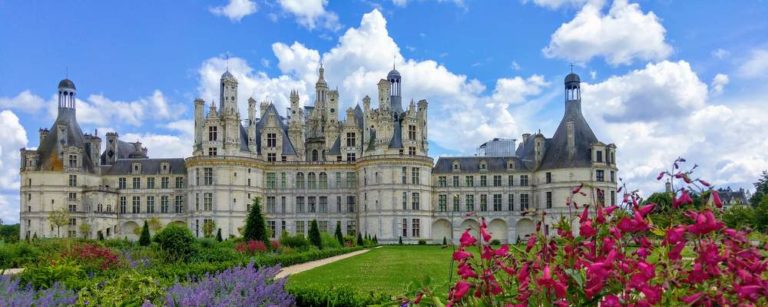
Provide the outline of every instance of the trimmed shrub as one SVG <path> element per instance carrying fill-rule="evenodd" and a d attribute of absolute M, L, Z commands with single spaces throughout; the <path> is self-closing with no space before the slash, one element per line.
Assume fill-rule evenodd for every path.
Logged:
<path fill-rule="evenodd" d="M 155 236 L 155 240 L 158 244 L 160 250 L 166 254 L 168 260 L 172 262 L 177 261 L 186 261 L 195 254 L 195 250 L 194 246 L 195 238 L 186 226 L 181 226 L 172 223 L 168 225 Z"/>
<path fill-rule="evenodd" d="M 244 230 L 243 236 L 246 241 L 255 240 L 261 241 L 265 243 L 265 244 L 269 243 L 267 233 L 266 224 L 260 208 L 260 199 L 261 198 L 257 197 L 253 200 L 253 204 L 250 211 L 246 221 L 245 232 Z"/>
<path fill-rule="evenodd" d="M 447 246 L 448 245 L 447 242 L 447 238 L 444 236 L 442 244 L 443 246 Z"/>
<path fill-rule="evenodd" d="M 151 242 L 149 229 L 147 221 L 145 219 L 144 223 L 139 241 L 139 245 L 142 246 L 149 246 Z"/>
<path fill-rule="evenodd" d="M 307 249 L 309 245 L 309 241 L 301 234 L 297 234 L 293 236 L 291 236 L 284 232 L 280 239 L 280 243 L 285 246 L 297 249 L 303 250 Z"/>
<path fill-rule="evenodd" d="M 218 242 L 222 242 L 223 240 L 221 230 L 221 228 L 219 228 L 217 232 L 216 239 Z"/>
<path fill-rule="evenodd" d="M 317 221 L 316 220 L 312 220 L 308 234 L 310 243 L 320 249 L 322 249 L 322 241 Z"/>
<path fill-rule="evenodd" d="M 323 232 L 322 234 L 321 232 L 321 238 L 323 249 L 337 249 L 342 247 L 342 246 L 337 239 L 337 238 L 327 233 Z"/>
<path fill-rule="evenodd" d="M 383 294 L 370 293 L 366 295 L 357 293 L 348 286 L 335 287 L 337 286 L 324 287 L 320 286 L 312 286 L 304 287 L 288 285 L 288 292 L 295 297 L 297 306 L 358 306 L 383 305 L 387 303 L 391 303 L 392 299 L 388 296 Z"/>
<path fill-rule="evenodd" d="M 343 235 L 341 229 L 341 221 L 337 221 L 337 222 L 334 235 L 339 243 L 339 244 L 343 246 L 344 244 L 344 240 Z"/>
<path fill-rule="evenodd" d="M 418 241 L 418 245 L 426 245 L 427 242 L 425 241 L 427 240 L 421 239 L 419 240 Z"/>
<path fill-rule="evenodd" d="M 402 237 L 400 236 L 398 240 L 398 245 L 403 245 Z"/>
<path fill-rule="evenodd" d="M 356 245 L 359 246 L 363 246 L 364 244 L 362 237 L 360 233 L 358 233 L 357 238 L 357 240 Z"/>

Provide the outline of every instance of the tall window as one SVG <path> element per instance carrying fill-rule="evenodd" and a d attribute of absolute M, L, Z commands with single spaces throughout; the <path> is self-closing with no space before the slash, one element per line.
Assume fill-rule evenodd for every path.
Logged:
<path fill-rule="evenodd" d="M 305 234 L 305 222 L 303 221 L 296 221 L 295 224 L 295 228 L 296 234 Z"/>
<path fill-rule="evenodd" d="M 300 172 L 296 174 L 296 188 L 301 189 L 302 189 L 305 187 L 304 174 Z"/>
<path fill-rule="evenodd" d="M 401 182 L 401 184 L 407 184 L 407 167 L 402 167 Z"/>
<path fill-rule="evenodd" d="M 217 128 L 216 126 L 213 126 L 209 127 L 209 141 L 217 141 Z"/>
<path fill-rule="evenodd" d="M 353 172 L 347 172 L 346 175 L 347 187 L 352 188 L 356 187 L 356 174 Z"/>
<path fill-rule="evenodd" d="M 325 196 L 320 196 L 319 199 L 319 212 L 322 213 L 327 213 L 328 211 L 328 198 Z"/>
<path fill-rule="evenodd" d="M 213 157 L 216 156 L 217 156 L 217 148 L 213 147 L 210 147 L 208 150 L 208 155 Z"/>
<path fill-rule="evenodd" d="M 204 177 L 204 185 L 208 186 L 213 185 L 213 168 L 205 168 L 203 169 Z"/>
<path fill-rule="evenodd" d="M 438 211 L 441 212 L 446 212 L 447 210 L 447 195 L 443 194 L 440 194 L 438 200 Z"/>
<path fill-rule="evenodd" d="M 412 219 L 412 236 L 417 238 L 420 237 L 420 220 L 418 219 Z"/>
<path fill-rule="evenodd" d="M 166 195 L 162 196 L 161 197 L 161 213 L 168 213 L 169 203 L 169 197 Z"/>
<path fill-rule="evenodd" d="M 127 183 L 127 179 L 123 177 L 122 177 L 118 179 L 118 189 L 126 189 Z"/>
<path fill-rule="evenodd" d="M 203 204 L 204 205 L 203 208 L 204 211 L 212 211 L 213 203 L 212 193 L 204 193 Z"/>
<path fill-rule="evenodd" d="M 419 193 L 418 192 L 414 192 L 413 194 L 412 192 L 412 210 L 419 210 L 420 205 L 419 201 L 420 201 Z"/>
<path fill-rule="evenodd" d="M 285 172 L 283 172 L 281 173 L 280 184 L 280 188 L 285 189 L 286 187 L 287 177 Z"/>
<path fill-rule="evenodd" d="M 466 207 L 466 211 L 470 211 L 468 212 L 474 211 L 474 195 L 466 195 L 465 197 Z"/>
<path fill-rule="evenodd" d="M 276 206 L 275 201 L 276 203 L 276 198 L 273 196 L 268 196 L 267 199 L 267 213 L 275 213 L 275 208 Z"/>
<path fill-rule="evenodd" d="M 402 237 L 407 237 L 408 235 L 408 230 L 407 232 L 408 226 L 407 228 L 408 222 L 409 221 L 405 218 L 403 219 L 402 220 Z"/>
<path fill-rule="evenodd" d="M 350 212 L 355 212 L 355 196 L 347 196 L 347 211 Z"/>
<path fill-rule="evenodd" d="M 347 235 L 352 236 L 354 236 L 356 233 L 356 221 L 354 220 L 351 220 L 347 221 Z"/>
<path fill-rule="evenodd" d="M 502 184 L 502 176 L 498 175 L 494 175 L 493 178 L 493 186 L 496 187 L 500 187 Z"/>
<path fill-rule="evenodd" d="M 487 176 L 485 175 L 481 175 L 480 178 L 480 186 L 482 187 L 486 187 L 487 185 Z"/>
<path fill-rule="evenodd" d="M 316 189 L 317 187 L 316 177 L 315 173 L 311 172 L 308 175 L 308 188 L 311 189 Z"/>
<path fill-rule="evenodd" d="M 276 133 L 267 133 L 267 148 L 275 148 L 276 146 Z"/>
<path fill-rule="evenodd" d="M 281 208 L 280 212 L 285 213 L 286 213 L 286 198 L 287 197 L 283 196 L 281 198 Z"/>
<path fill-rule="evenodd" d="M 119 211 L 121 214 L 125 214 L 126 212 L 127 200 L 125 196 L 121 196 L 119 202 Z"/>
<path fill-rule="evenodd" d="M 408 128 L 408 139 L 411 140 L 416 140 L 416 126 L 414 125 L 409 125 Z"/>
<path fill-rule="evenodd" d="M 415 156 L 416 154 L 416 148 L 414 147 L 409 147 L 409 155 L 411 156 Z"/>
<path fill-rule="evenodd" d="M 132 179 L 132 188 L 135 189 L 140 189 L 140 178 L 136 177 L 135 177 L 133 178 Z"/>
<path fill-rule="evenodd" d="M 480 197 L 480 210 L 483 211 L 488 211 L 487 196 L 486 194 L 481 194 Z"/>
<path fill-rule="evenodd" d="M 315 213 L 316 211 L 316 197 L 312 196 L 308 196 L 310 197 L 307 197 L 308 201 L 308 212 L 311 213 Z"/>
<path fill-rule="evenodd" d="M 296 199 L 296 212 L 300 213 L 304 213 L 304 197 L 302 196 L 297 196 Z"/>
<path fill-rule="evenodd" d="M 402 208 L 403 210 L 407 210 L 407 200 L 408 196 L 407 192 L 402 192 Z"/>
<path fill-rule="evenodd" d="M 547 209 L 551 209 L 552 207 L 552 192 L 546 192 L 546 207 Z"/>
<path fill-rule="evenodd" d="M 346 146 L 348 147 L 352 147 L 356 146 L 355 133 L 347 133 L 346 138 Z"/>
<path fill-rule="evenodd" d="M 412 168 L 412 184 L 416 184 L 414 185 L 420 184 L 419 172 L 419 168 Z"/>
<path fill-rule="evenodd" d="M 601 151 L 597 151 L 596 154 L 596 158 L 597 162 L 603 162 L 603 152 Z"/>
<path fill-rule="evenodd" d="M 268 228 L 270 231 L 270 236 L 271 238 L 275 238 L 276 226 L 276 222 L 272 220 L 268 221 L 267 222 Z"/>
<path fill-rule="evenodd" d="M 266 187 L 269 189 L 275 189 L 276 187 L 276 174 L 272 172 L 268 172 L 267 174 L 266 172 Z"/>
<path fill-rule="evenodd" d="M 183 184 L 183 177 L 176 177 L 175 180 L 175 187 L 178 189 L 180 189 L 184 187 Z"/>
<path fill-rule="evenodd" d="M 604 170 L 596 170 L 596 180 L 599 182 L 603 182 L 605 178 L 604 177 Z"/>
<path fill-rule="evenodd" d="M 447 185 L 447 181 L 446 176 L 439 176 L 438 179 L 438 183 L 439 187 L 446 187 Z"/>
<path fill-rule="evenodd" d="M 139 213 L 140 213 L 140 197 L 138 196 L 133 196 L 132 199 L 132 213 L 136 214 Z"/>
<path fill-rule="evenodd" d="M 164 189 L 168 189 L 169 187 L 169 177 L 162 177 L 161 180 L 161 188 Z"/>
<path fill-rule="evenodd" d="M 546 183 L 551 183 L 552 181 L 552 174 L 551 172 L 547 172 L 546 175 Z"/>
<path fill-rule="evenodd" d="M 467 187 L 473 187 L 474 185 L 474 177 L 470 175 L 465 177 L 465 182 Z"/>
<path fill-rule="evenodd" d="M 183 196 L 179 195 L 175 196 L 175 203 L 174 212 L 177 213 L 183 213 L 184 209 L 183 208 Z"/>
<path fill-rule="evenodd" d="M 500 194 L 494 194 L 493 197 L 493 210 L 496 211 L 502 211 L 502 195 Z"/>
<path fill-rule="evenodd" d="M 514 177 L 513 175 L 509 175 L 508 178 L 508 185 L 510 186 L 514 186 Z"/>
<path fill-rule="evenodd" d="M 515 203 L 514 198 L 514 194 L 508 194 L 508 211 L 514 211 L 514 205 Z"/>
<path fill-rule="evenodd" d="M 147 196 L 147 210 L 146 208 L 147 213 L 155 213 L 155 200 L 154 196 Z"/>
<path fill-rule="evenodd" d="M 327 175 L 325 172 L 321 172 L 319 175 L 319 188 L 322 189 L 327 189 L 328 187 L 328 180 Z"/>
<path fill-rule="evenodd" d="M 77 166 L 77 155 L 69 155 L 69 167 L 72 168 L 76 168 Z"/>
<path fill-rule="evenodd" d="M 523 186 L 528 186 L 529 182 L 528 177 L 528 175 L 521 175 L 520 178 L 520 185 Z"/>
<path fill-rule="evenodd" d="M 456 197 L 453 197 L 453 211 L 456 212 L 460 211 L 460 198 L 458 196 L 454 196 Z"/>
<path fill-rule="evenodd" d="M 525 211 L 528 210 L 529 206 L 529 195 L 525 193 L 521 194 L 520 195 L 520 207 L 521 211 Z"/>
<path fill-rule="evenodd" d="M 453 182 L 453 187 L 459 187 L 459 176 L 453 176 L 452 180 Z"/>
<path fill-rule="evenodd" d="M 270 162 L 276 162 L 276 153 L 267 153 L 267 161 Z"/>
<path fill-rule="evenodd" d="M 69 175 L 69 186 L 72 187 L 76 187 L 77 185 L 77 175 Z"/>
<path fill-rule="evenodd" d="M 155 187 L 155 179 L 154 177 L 150 177 L 148 178 L 147 179 L 147 183 L 146 185 L 147 189 L 154 189 Z"/>

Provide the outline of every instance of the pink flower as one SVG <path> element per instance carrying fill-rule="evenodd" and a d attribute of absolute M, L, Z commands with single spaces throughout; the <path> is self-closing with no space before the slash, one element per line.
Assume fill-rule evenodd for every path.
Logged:
<path fill-rule="evenodd" d="M 531 235 L 528 240 L 526 248 L 526 252 L 529 252 L 534 246 L 536 242 L 536 237 L 537 236 Z"/>
<path fill-rule="evenodd" d="M 459 281 L 458 281 L 454 287 L 453 299 L 458 300 L 459 300 L 470 290 L 471 286 L 471 284 L 465 281 L 461 280 Z"/>
<path fill-rule="evenodd" d="M 601 302 L 600 306 L 607 307 L 620 307 L 621 305 L 618 297 L 614 295 L 609 295 L 604 297 L 602 302 Z"/>
<path fill-rule="evenodd" d="M 685 296 L 680 298 L 683 303 L 691 305 L 692 304 L 697 302 L 702 297 L 704 293 L 703 292 L 699 292 L 688 296 Z"/>
<path fill-rule="evenodd" d="M 489 242 L 491 239 L 492 238 L 490 234 L 487 230 L 487 225 L 484 218 L 481 221 L 480 232 L 482 237 L 485 242 Z"/>
<path fill-rule="evenodd" d="M 581 223 L 579 232 L 582 237 L 588 238 L 593 236 L 596 234 L 596 230 L 592 227 L 592 222 L 590 221 L 586 221 L 586 222 Z"/>
<path fill-rule="evenodd" d="M 667 232 L 665 241 L 669 244 L 675 244 L 684 240 L 684 236 L 687 230 L 687 228 L 684 224 L 679 226 L 675 227 L 668 230 Z"/>
<path fill-rule="evenodd" d="M 460 263 L 458 267 L 458 273 L 462 278 L 463 279 L 473 278 L 477 278 L 478 276 L 476 272 L 472 269 L 471 265 L 470 265 L 466 263 Z"/>
<path fill-rule="evenodd" d="M 470 229 L 467 229 L 462 235 L 460 239 L 460 245 L 461 247 L 472 246 L 477 242 L 476 238 L 471 235 L 470 233 Z"/>
<path fill-rule="evenodd" d="M 693 201 L 689 194 L 687 190 L 683 190 L 683 191 L 680 197 L 673 200 L 673 206 L 674 208 L 678 208 L 682 205 L 691 204 L 693 203 Z"/>
<path fill-rule="evenodd" d="M 653 210 L 656 204 L 654 203 L 650 203 L 652 204 L 649 204 L 639 208 L 638 211 L 643 217 L 644 217 Z"/>
<path fill-rule="evenodd" d="M 494 254 L 498 257 L 502 257 L 506 256 L 509 252 L 509 245 L 502 245 L 500 248 L 495 250 Z"/>
<path fill-rule="evenodd" d="M 690 210 L 687 214 L 695 223 L 688 227 L 688 231 L 695 234 L 705 234 L 714 231 L 719 230 L 724 227 L 724 224 L 716 219 L 713 213 L 709 209 L 699 213 Z"/>
<path fill-rule="evenodd" d="M 760 292 L 765 292 L 760 285 L 751 285 L 743 286 L 735 285 L 734 288 L 740 298 L 749 300 L 753 302 L 763 296 Z"/>
<path fill-rule="evenodd" d="M 723 204 L 718 192 L 716 191 L 712 191 L 711 197 L 713 202 L 717 208 L 722 208 Z"/>
<path fill-rule="evenodd" d="M 684 241 L 680 241 L 671 248 L 668 255 L 669 259 L 673 261 L 676 261 L 681 259 L 681 253 L 684 247 L 685 247 L 685 243 Z"/>
<path fill-rule="evenodd" d="M 704 180 L 700 179 L 697 180 L 703 185 L 707 187 L 710 187 L 711 186 L 710 183 Z"/>
<path fill-rule="evenodd" d="M 576 194 L 579 193 L 582 188 L 583 188 L 584 184 L 582 182 L 579 186 L 573 189 L 572 190 L 572 194 Z"/>
<path fill-rule="evenodd" d="M 481 259 L 488 260 L 492 259 L 495 254 L 495 252 L 493 248 L 488 245 L 484 245 L 482 249 L 481 255 Z"/>
<path fill-rule="evenodd" d="M 460 248 L 454 252 L 453 255 L 453 259 L 457 261 L 462 261 L 464 260 L 472 257 L 472 254 L 466 251 L 462 248 Z"/>
<path fill-rule="evenodd" d="M 660 172 L 657 177 L 656 179 L 659 180 L 661 180 L 663 177 L 665 173 L 666 172 Z"/>

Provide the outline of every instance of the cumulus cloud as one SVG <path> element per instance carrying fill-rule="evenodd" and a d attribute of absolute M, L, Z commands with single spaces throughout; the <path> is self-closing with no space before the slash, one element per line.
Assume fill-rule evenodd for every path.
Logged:
<path fill-rule="evenodd" d="M 710 85 L 711 87 L 711 93 L 714 95 L 719 95 L 723 93 L 724 88 L 729 82 L 730 81 L 728 75 L 718 73 L 713 79 Z"/>
<path fill-rule="evenodd" d="M 148 155 L 152 158 L 180 158 L 192 156 L 193 137 L 194 133 L 193 129 L 194 123 L 188 132 L 177 134 L 161 134 L 142 132 L 120 134 L 120 140 L 131 142 L 140 141 L 144 147 L 148 147 Z"/>
<path fill-rule="evenodd" d="M 395 6 L 402 7 L 406 7 L 408 3 L 412 1 L 413 0 L 392 0 L 392 2 Z M 449 2 L 453 3 L 460 7 L 464 7 L 464 0 L 437 0 L 438 3 Z"/>
<path fill-rule="evenodd" d="M 764 49 L 754 49 L 750 54 L 748 58 L 738 67 L 737 71 L 739 75 L 745 78 L 758 78 L 768 76 L 768 50 Z"/>
<path fill-rule="evenodd" d="M 295 16 L 298 23 L 303 26 L 311 30 L 319 26 L 333 31 L 337 30 L 341 27 L 338 21 L 338 16 L 333 12 L 325 10 L 329 0 L 278 0 L 278 2 L 284 11 Z"/>
<path fill-rule="evenodd" d="M 18 191 L 11 193 L 0 193 L 0 220 L 2 220 L 2 224 L 7 225 L 14 224 L 19 222 L 20 212 Z"/>
<path fill-rule="evenodd" d="M 603 6 L 601 1 L 596 3 L 592 2 L 586 4 L 577 14 L 574 19 L 561 25 L 552 35 L 548 46 L 543 49 L 543 53 L 550 58 L 561 58 L 583 64 L 598 56 L 604 57 L 608 63 L 615 66 L 630 64 L 636 59 L 643 60 L 660 60 L 665 58 L 672 52 L 672 48 L 665 42 L 665 29 L 653 12 L 644 13 L 638 4 L 634 3 L 630 4 L 625 0 L 614 0 L 608 12 L 604 14 L 602 10 Z"/>
<path fill-rule="evenodd" d="M 39 96 L 35 95 L 30 90 L 25 90 L 20 93 L 14 97 L 0 97 L 0 108 L 7 109 L 11 109 L 28 113 L 34 113 L 38 111 L 45 106 L 45 100 Z"/>
<path fill-rule="evenodd" d="M 539 6 L 551 9 L 556 9 L 567 6 L 578 7 L 588 2 L 590 0 L 522 0 L 523 3 L 531 2 Z M 598 1 L 602 2 L 602 0 L 593 1 L 591 2 L 598 2 Z"/>
<path fill-rule="evenodd" d="M 210 12 L 215 15 L 222 16 L 229 18 L 233 22 L 239 22 L 241 19 L 258 11 L 258 7 L 254 1 L 250 0 L 229 0 L 228 5 L 210 8 Z"/>
<path fill-rule="evenodd" d="M 186 109 L 181 105 L 170 103 L 163 93 L 159 90 L 154 90 L 152 95 L 129 101 L 117 100 L 112 99 L 102 94 L 91 94 L 85 99 L 76 98 L 77 117 L 80 124 L 101 126 L 108 125 L 120 125 L 141 126 L 148 120 L 167 120 L 176 118 Z M 55 118 L 57 114 L 58 106 L 55 95 L 48 100 L 48 112 L 51 118 Z"/>
<path fill-rule="evenodd" d="M 0 111 L 0 217 L 6 225 L 18 222 L 19 216 L 19 200 L 18 193 L 20 186 L 19 177 L 20 155 L 20 148 L 27 146 L 28 141 L 27 135 L 16 114 L 9 110 Z"/>

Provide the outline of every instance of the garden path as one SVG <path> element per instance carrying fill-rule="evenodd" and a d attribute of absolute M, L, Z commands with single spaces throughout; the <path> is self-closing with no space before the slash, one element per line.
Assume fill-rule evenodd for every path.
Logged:
<path fill-rule="evenodd" d="M 0 270 L 0 271 L 2 274 L 0 275 L 16 275 L 20 273 L 25 269 L 21 268 L 9 268 L 11 269 Z"/>
<path fill-rule="evenodd" d="M 364 250 L 362 250 L 318 260 L 295 265 L 282 268 L 275 278 L 284 278 L 290 275 L 299 273 L 316 268 L 317 267 L 362 254 L 368 252 L 369 248 Z M 380 248 L 380 246 L 375 248 Z"/>

